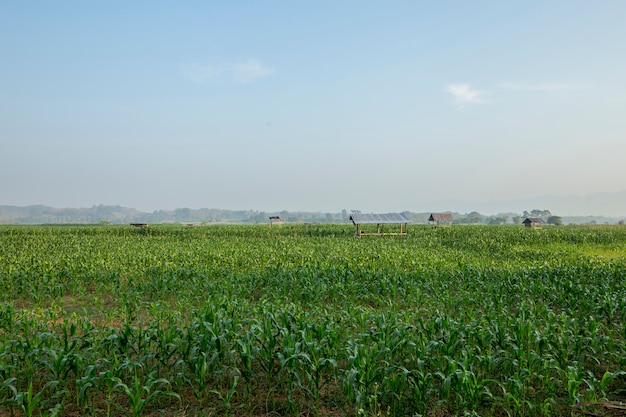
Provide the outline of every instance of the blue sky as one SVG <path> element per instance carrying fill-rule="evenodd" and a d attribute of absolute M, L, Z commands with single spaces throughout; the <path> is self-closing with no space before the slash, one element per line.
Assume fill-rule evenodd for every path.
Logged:
<path fill-rule="evenodd" d="M 0 204 L 20 205 L 43 204 L 59 207 L 84 207 L 110 203 L 139 209 L 208 208 L 337 212 L 344 209 L 368 212 L 450 210 L 468 212 L 476 204 L 549 195 L 578 195 L 626 190 L 626 53 L 626 1 L 549 1 L 500 2 L 352 1 L 289 2 L 285 1 L 167 2 L 3 1 L 0 10 Z"/>

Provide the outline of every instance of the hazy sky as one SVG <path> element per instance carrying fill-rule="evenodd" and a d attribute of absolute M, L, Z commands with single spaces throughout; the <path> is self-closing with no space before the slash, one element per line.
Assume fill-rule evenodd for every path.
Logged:
<path fill-rule="evenodd" d="M 547 195 L 579 195 L 626 190 L 626 1 L 328 1 L 97 1 L 0 1 L 0 204 L 75 207 L 110 204 L 140 209 L 207 208 L 339 212 L 342 208 L 366 212 L 427 211 L 445 207 L 446 201 L 490 202 Z M 450 204 L 450 211 L 472 210 Z"/>

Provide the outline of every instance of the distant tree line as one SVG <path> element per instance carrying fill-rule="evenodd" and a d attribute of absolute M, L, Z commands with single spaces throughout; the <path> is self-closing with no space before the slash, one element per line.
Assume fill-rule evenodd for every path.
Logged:
<path fill-rule="evenodd" d="M 290 212 L 285 210 L 278 212 L 272 212 L 252 210 L 230 210 L 210 208 L 195 209 L 183 208 L 171 210 L 157 210 L 151 213 L 141 211 L 116 205 L 99 205 L 88 208 L 56 208 L 40 205 L 23 207 L 11 206 L 0 206 L 0 223 L 27 224 L 113 224 L 146 223 L 158 224 L 163 223 L 183 223 L 214 224 L 220 223 L 259 224 L 269 223 L 269 216 L 279 216 L 282 221 L 289 223 L 319 223 L 334 224 L 349 223 L 350 214 L 360 211 L 344 209 L 340 212 L 334 213 L 312 212 Z M 522 213 L 503 213 L 495 215 L 484 215 L 475 211 L 463 214 L 453 212 L 454 224 L 521 224 L 526 217 L 537 217 L 542 219 L 548 224 L 559 225 L 564 224 L 563 218 L 553 214 L 548 210 L 533 209 Z M 414 224 L 426 224 L 431 213 L 418 213 L 405 211 L 401 213 Z M 608 219 L 601 217 L 572 218 L 571 223 L 583 223 L 596 224 L 609 223 Z M 618 219 L 611 219 L 612 224 L 618 223 Z M 619 224 L 625 223 L 621 219 Z"/>
<path fill-rule="evenodd" d="M 253 224 L 268 223 L 269 216 L 279 215 L 283 221 L 293 223 L 342 223 L 348 221 L 344 213 L 298 212 L 292 212 L 282 211 L 277 213 L 253 210 L 232 210 L 203 208 L 199 209 L 182 208 L 171 210 L 157 210 L 151 213 L 142 212 L 135 209 L 116 206 L 99 205 L 88 208 L 54 208 L 41 205 L 23 207 L 9 206 L 0 206 L 0 223 L 31 224 L 89 224 L 166 223 L 248 223 Z"/>

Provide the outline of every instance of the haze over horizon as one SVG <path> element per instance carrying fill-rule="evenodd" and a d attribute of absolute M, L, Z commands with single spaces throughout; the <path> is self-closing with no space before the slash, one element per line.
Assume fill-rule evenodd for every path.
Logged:
<path fill-rule="evenodd" d="M 579 214 L 625 215 L 626 141 L 626 56 L 620 52 L 626 43 L 626 2 L 556 1 L 550 2 L 424 2 L 398 1 L 382 4 L 371 2 L 186 2 L 167 4 L 148 2 L 3 2 L 0 12 L 0 205 L 71 207 L 119 205 L 145 211 L 180 208 L 208 208 L 336 212 L 344 208 L 371 212 L 439 210 L 483 209 L 504 202 L 542 202 L 546 196 L 561 196 Z M 591 204 L 588 196 L 608 192 L 611 206 Z M 545 208 L 562 215 L 574 214 L 543 207 L 521 207 L 516 211 Z"/>

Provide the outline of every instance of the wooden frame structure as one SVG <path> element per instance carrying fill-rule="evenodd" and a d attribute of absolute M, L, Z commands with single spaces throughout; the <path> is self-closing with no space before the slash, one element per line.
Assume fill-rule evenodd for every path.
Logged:
<path fill-rule="evenodd" d="M 270 216 L 269 218 L 270 224 L 270 228 L 272 228 L 273 224 L 282 224 L 282 218 L 281 220 L 280 216 Z"/>
<path fill-rule="evenodd" d="M 435 227 L 439 227 L 440 226 L 444 227 L 448 227 L 453 223 L 454 219 L 451 213 L 448 212 L 444 213 L 432 213 L 428 219 L 429 223 Z"/>
<path fill-rule="evenodd" d="M 407 225 L 410 221 L 403 215 L 398 213 L 378 214 L 367 214 L 355 213 L 350 216 L 350 220 L 352 221 L 356 228 L 355 236 L 358 237 L 366 235 L 374 235 L 378 236 L 389 235 L 407 235 Z M 383 229 L 383 225 L 395 225 L 399 226 L 399 230 L 396 232 L 385 232 Z M 366 231 L 361 227 L 364 225 L 376 225 L 376 231 Z"/>

